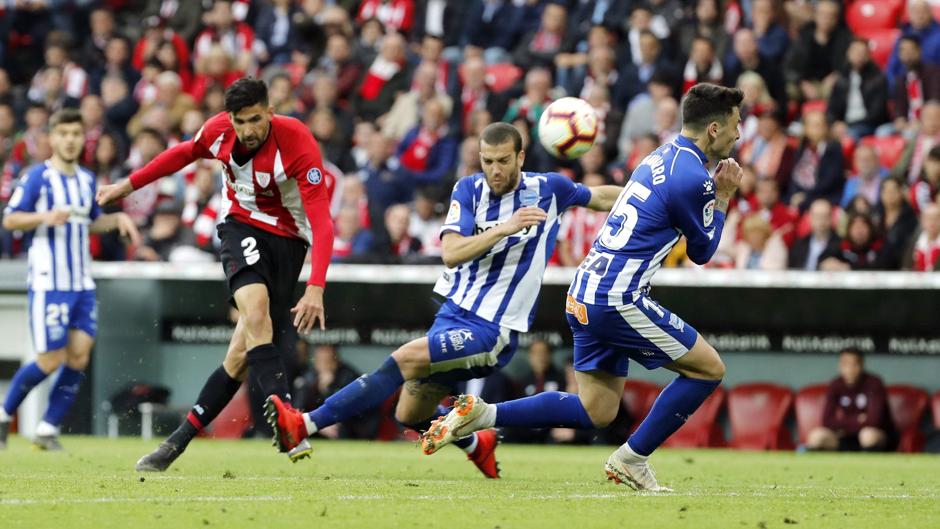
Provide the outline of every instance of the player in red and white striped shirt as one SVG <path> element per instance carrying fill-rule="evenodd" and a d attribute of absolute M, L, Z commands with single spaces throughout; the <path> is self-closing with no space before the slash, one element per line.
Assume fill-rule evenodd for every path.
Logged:
<path fill-rule="evenodd" d="M 275 395 L 289 403 L 287 379 L 274 338 L 286 332 L 291 312 L 295 314 L 293 323 L 300 332 L 310 332 L 318 318 L 324 329 L 323 289 L 332 252 L 333 232 L 328 192 L 319 147 L 309 130 L 297 119 L 275 115 L 268 102 L 267 88 L 261 80 L 247 78 L 236 81 L 225 93 L 225 111 L 209 119 L 192 140 L 179 143 L 163 153 L 122 182 L 100 188 L 97 201 L 103 205 L 122 198 L 164 176 L 172 174 L 200 158 L 214 158 L 222 162 L 225 185 L 220 215 L 225 221 L 219 225 L 222 264 L 240 316 L 224 362 L 208 379 L 186 421 L 157 449 L 137 462 L 137 471 L 163 471 L 179 456 L 194 436 L 218 415 L 235 393 L 247 374 L 266 396 Z M 290 310 L 296 283 L 304 262 L 308 245 L 312 245 L 310 277 L 302 299 Z M 292 452 L 295 460 L 310 451 L 308 445 Z"/>

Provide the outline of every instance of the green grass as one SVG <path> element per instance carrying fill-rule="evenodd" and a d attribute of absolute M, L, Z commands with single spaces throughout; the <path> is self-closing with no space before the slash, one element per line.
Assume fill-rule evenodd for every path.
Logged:
<path fill-rule="evenodd" d="M 677 489 L 673 494 L 645 495 L 605 481 L 602 466 L 611 448 L 502 446 L 499 450 L 504 479 L 486 481 L 456 448 L 428 457 L 410 443 L 316 442 L 313 459 L 293 465 L 262 441 L 196 441 L 168 473 L 139 475 L 131 470 L 137 458 L 154 447 L 156 442 L 65 437 L 66 453 L 34 453 L 25 440 L 14 436 L 7 451 L 0 453 L 0 526 L 4 528 L 134 528 L 165 527 L 378 528 L 407 527 L 492 529 L 617 527 L 626 529 L 715 528 L 940 528 L 940 458 L 927 456 L 764 453 L 721 451 L 659 451 L 653 459 L 661 482 Z"/>

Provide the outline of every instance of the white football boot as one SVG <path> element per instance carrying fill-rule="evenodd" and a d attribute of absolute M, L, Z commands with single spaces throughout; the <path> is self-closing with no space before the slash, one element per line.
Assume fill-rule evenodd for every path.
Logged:
<path fill-rule="evenodd" d="M 653 471 L 648 462 L 648 457 L 640 456 L 624 444 L 611 454 L 605 465 L 605 470 L 609 480 L 613 481 L 617 484 L 625 484 L 638 491 L 663 492 L 673 492 L 670 488 L 659 485 Z"/>

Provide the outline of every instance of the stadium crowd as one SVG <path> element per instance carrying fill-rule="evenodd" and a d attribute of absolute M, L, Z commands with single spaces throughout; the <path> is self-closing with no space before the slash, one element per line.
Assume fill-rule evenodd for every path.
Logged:
<path fill-rule="evenodd" d="M 274 111 L 304 120 L 318 140 L 327 162 L 336 230 L 335 262 L 440 262 L 438 233 L 452 184 L 459 177 L 479 170 L 478 134 L 490 121 L 510 121 L 522 131 L 527 145 L 526 171 L 559 171 L 584 184 L 623 183 L 646 154 L 679 133 L 678 99 L 697 81 L 741 87 L 745 94 L 737 157 L 746 173 L 712 266 L 760 269 L 939 269 L 940 257 L 940 12 L 924 0 L 647 0 L 15 0 L 0 6 L 0 208 L 12 196 L 23 169 L 50 156 L 46 126 L 50 113 L 67 105 L 80 108 L 88 134 L 83 161 L 105 183 L 121 179 L 173 144 L 194 137 L 206 119 L 222 110 L 224 88 L 246 74 L 267 80 Z M 146 242 L 137 248 L 105 235 L 92 242 L 95 259 L 187 262 L 216 260 L 214 231 L 223 198 L 222 174 L 214 162 L 203 160 L 133 196 L 120 205 L 146 232 Z M 562 162 L 549 156 L 537 142 L 539 115 L 554 97 L 579 96 L 595 106 L 601 127 L 595 148 L 575 162 Z M 567 215 L 554 263 L 575 266 L 586 253 L 606 214 L 577 210 Z M 0 257 L 23 257 L 23 234 L 0 232 Z M 666 265 L 691 266 L 678 245 Z"/>

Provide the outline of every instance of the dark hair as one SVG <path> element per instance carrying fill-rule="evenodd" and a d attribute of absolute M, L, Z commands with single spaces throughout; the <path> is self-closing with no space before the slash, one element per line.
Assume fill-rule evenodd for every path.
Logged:
<path fill-rule="evenodd" d="M 268 98 L 267 87 L 263 81 L 250 77 L 246 77 L 236 81 L 225 90 L 224 107 L 227 112 L 236 113 L 247 107 L 259 104 L 267 106 L 268 102 Z"/>
<path fill-rule="evenodd" d="M 914 43 L 920 49 L 922 45 L 921 39 L 917 35 L 911 34 L 905 34 L 900 37 L 898 41 L 899 46 L 902 41 L 908 41 Z"/>
<path fill-rule="evenodd" d="M 699 83 L 691 88 L 683 99 L 681 108 L 682 120 L 682 125 L 693 130 L 702 130 L 711 122 L 725 119 L 732 114 L 733 109 L 740 106 L 743 98 L 743 93 L 740 89 L 724 87 L 708 83 Z"/>
<path fill-rule="evenodd" d="M 140 138 L 144 136 L 149 136 L 153 138 L 157 141 L 162 145 L 164 149 L 167 147 L 167 142 L 162 133 L 155 129 L 151 127 L 145 127 L 140 129 L 134 137 L 133 140 L 135 142 Z"/>
<path fill-rule="evenodd" d="M 539 343 L 544 346 L 551 355 L 553 352 L 553 348 L 550 343 L 546 340 L 541 338 L 535 338 L 529 345 L 529 350 L 530 350 Z"/>
<path fill-rule="evenodd" d="M 508 123 L 502 122 L 496 122 L 486 126 L 483 131 L 480 138 L 480 142 L 493 146 L 512 141 L 515 153 L 521 152 L 522 148 L 522 136 L 514 126 Z"/>
<path fill-rule="evenodd" d="M 857 347 L 853 346 L 849 346 L 844 348 L 840 351 L 840 355 L 844 354 L 848 354 L 856 356 L 860 363 L 864 363 L 864 354 Z"/>
<path fill-rule="evenodd" d="M 64 108 L 52 114 L 49 120 L 49 131 L 60 125 L 65 124 L 77 123 L 82 124 L 82 119 L 79 110 L 74 108 Z"/>
<path fill-rule="evenodd" d="M 940 160 L 940 145 L 936 145 L 929 150 L 927 155 L 928 159 L 935 160 Z"/>

